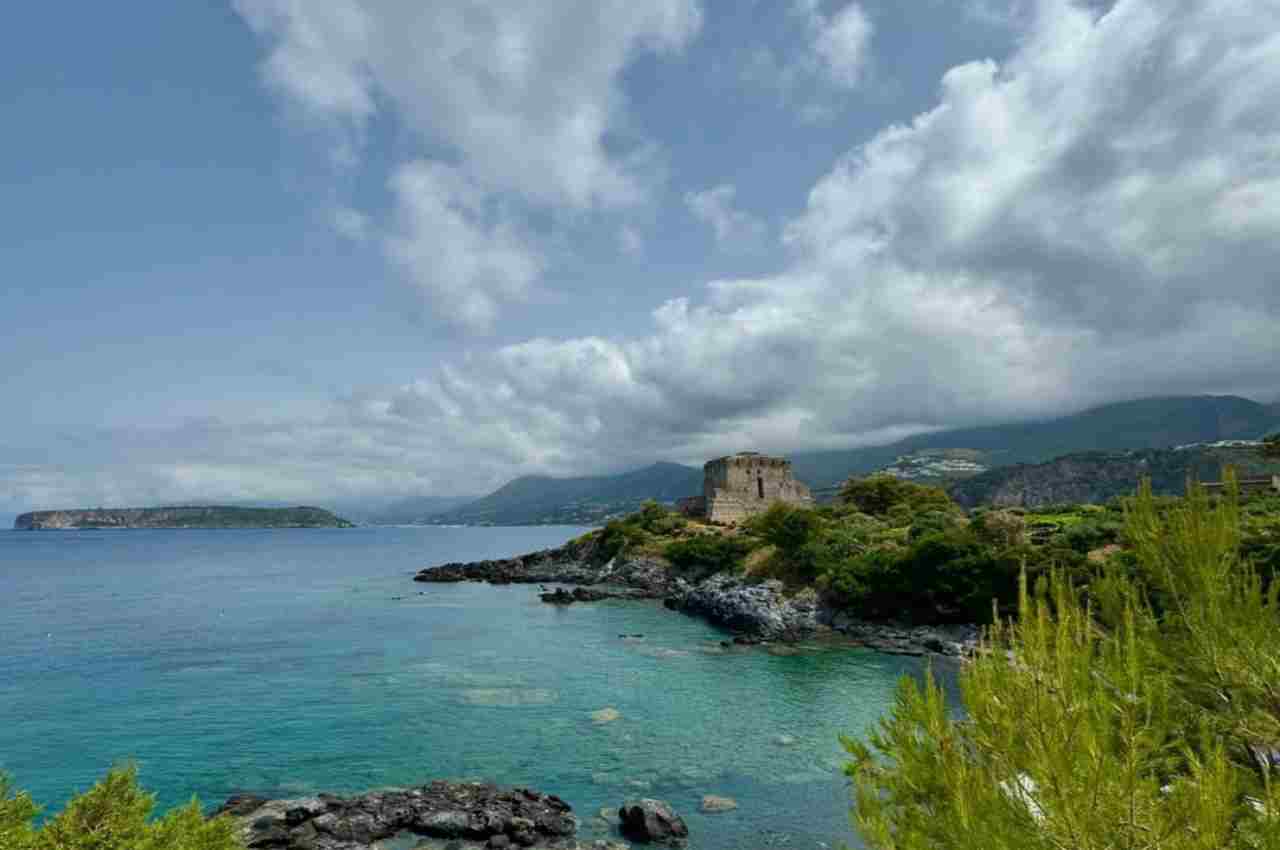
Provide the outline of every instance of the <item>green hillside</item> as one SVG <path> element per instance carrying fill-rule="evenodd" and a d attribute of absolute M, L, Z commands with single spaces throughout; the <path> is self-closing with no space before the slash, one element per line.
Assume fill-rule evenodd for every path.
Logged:
<path fill-rule="evenodd" d="M 701 492 L 702 470 L 673 463 L 657 463 L 641 469 L 616 475 L 568 478 L 528 476 L 515 479 L 489 495 L 461 507 L 434 516 L 428 521 L 438 524 L 487 524 L 508 525 L 531 524 L 589 524 L 637 510 L 644 501 L 650 499 L 668 503 Z"/>
<path fill-rule="evenodd" d="M 816 489 L 835 485 L 852 474 L 867 474 L 891 464 L 897 456 L 929 449 L 975 449 L 983 453 L 983 464 L 994 467 L 1025 463 L 1041 463 L 1073 452 L 1158 448 L 1231 439 L 1256 439 L 1280 426 L 1280 405 L 1265 405 L 1236 396 L 1197 396 L 1144 399 L 1101 406 L 1070 416 L 1047 421 L 961 429 L 913 437 L 886 446 L 797 454 L 792 458 L 797 477 Z"/>

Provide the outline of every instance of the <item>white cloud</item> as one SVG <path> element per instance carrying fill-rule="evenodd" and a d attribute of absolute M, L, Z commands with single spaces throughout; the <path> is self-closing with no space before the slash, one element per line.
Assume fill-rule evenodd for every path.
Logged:
<path fill-rule="evenodd" d="M 775 26 L 786 35 L 785 45 L 760 43 L 749 49 L 742 63 L 742 75 L 745 82 L 771 90 L 784 102 L 794 105 L 800 119 L 806 123 L 819 124 L 827 122 L 846 106 L 850 91 L 863 87 L 871 76 L 875 26 L 859 2 L 848 2 L 829 14 L 820 0 L 793 0 L 788 5 L 777 4 L 783 18 Z"/>
<path fill-rule="evenodd" d="M 464 173 L 439 163 L 417 162 L 400 167 L 390 183 L 397 202 L 397 224 L 386 240 L 386 251 L 446 319 L 473 331 L 489 330 L 501 304 L 523 300 L 540 274 L 544 260 L 502 206 Z"/>
<path fill-rule="evenodd" d="M 582 208 L 633 203 L 644 191 L 625 159 L 606 149 L 604 138 L 623 107 L 616 76 L 639 51 L 676 51 L 689 42 L 701 25 L 701 12 L 695 0 L 562 0 L 555 2 L 476 0 L 424 3 L 413 0 L 333 0 L 308 4 L 293 0 L 234 0 L 235 9 L 271 47 L 263 71 L 271 85 L 314 114 L 363 128 L 380 112 L 391 112 L 428 144 L 446 146 L 473 178 L 491 189 L 515 192 L 541 203 Z"/>
<path fill-rule="evenodd" d="M 734 208 L 736 189 L 732 184 L 722 184 L 715 187 L 696 192 L 688 192 L 684 197 L 685 204 L 696 218 L 712 227 L 718 243 L 741 247 L 754 246 L 765 237 L 765 224 L 750 213 Z"/>
<path fill-rule="evenodd" d="M 813 48 L 819 59 L 822 67 L 832 81 L 846 88 L 855 88 L 862 79 L 869 57 L 869 50 L 873 32 L 873 26 L 863 9 L 856 3 L 850 3 L 828 19 L 815 8 L 810 11 L 810 26 L 813 32 Z"/>

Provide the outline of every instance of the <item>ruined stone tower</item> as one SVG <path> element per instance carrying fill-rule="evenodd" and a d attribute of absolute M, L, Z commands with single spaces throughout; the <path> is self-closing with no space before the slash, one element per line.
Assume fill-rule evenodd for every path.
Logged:
<path fill-rule="evenodd" d="M 793 477 L 790 460 L 765 456 L 754 452 L 742 452 L 735 455 L 714 459 L 704 465 L 703 495 L 682 500 L 678 508 L 686 514 L 702 516 L 713 522 L 736 523 L 763 512 L 776 502 L 805 506 L 811 505 L 813 500 L 808 487 Z"/>

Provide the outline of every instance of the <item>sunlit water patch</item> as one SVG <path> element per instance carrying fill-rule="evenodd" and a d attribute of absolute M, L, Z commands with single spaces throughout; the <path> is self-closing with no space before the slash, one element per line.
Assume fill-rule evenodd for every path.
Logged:
<path fill-rule="evenodd" d="M 165 807 L 197 795 L 212 804 L 239 790 L 294 796 L 322 791 L 353 792 L 438 778 L 478 778 L 554 792 L 574 805 L 587 838 L 609 834 L 597 812 L 639 795 L 667 799 L 688 819 L 694 848 L 815 847 L 855 841 L 847 824 L 848 795 L 838 734 L 864 732 L 889 705 L 897 677 L 920 670 L 918 661 L 817 644 L 772 650 L 723 647 L 717 630 L 649 603 L 616 601 L 559 608 L 539 602 L 535 586 L 413 585 L 411 572 L 426 564 L 506 555 L 560 543 L 579 529 L 388 528 L 290 531 L 143 531 L 0 533 L 0 766 L 41 802 L 55 809 L 118 760 L 133 758 Z M 697 810 L 705 793 L 735 798 L 739 809 L 711 816 Z"/>

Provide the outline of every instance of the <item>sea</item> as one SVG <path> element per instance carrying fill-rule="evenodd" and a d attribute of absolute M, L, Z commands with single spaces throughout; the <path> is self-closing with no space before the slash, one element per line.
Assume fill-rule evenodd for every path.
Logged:
<path fill-rule="evenodd" d="M 559 607 L 540 602 L 537 585 L 414 584 L 413 572 L 434 564 L 505 556 L 561 544 L 585 528 L 362 527 L 353 529 L 0 531 L 0 769 L 52 814 L 115 764 L 132 761 L 162 809 L 197 798 L 211 808 L 238 791 L 277 796 L 356 792 L 444 779 L 480 779 L 558 794 L 575 808 L 582 838 L 610 838 L 613 827 L 599 811 L 639 796 L 668 800 L 690 825 L 692 850 L 861 847 L 848 819 L 850 796 L 840 735 L 863 736 L 890 706 L 898 678 L 921 675 L 921 661 L 817 643 L 788 647 L 724 647 L 728 635 L 702 621 L 670 612 L 655 602 L 615 601 Z M 736 811 L 704 815 L 698 805 L 708 793 L 735 799 Z"/>

